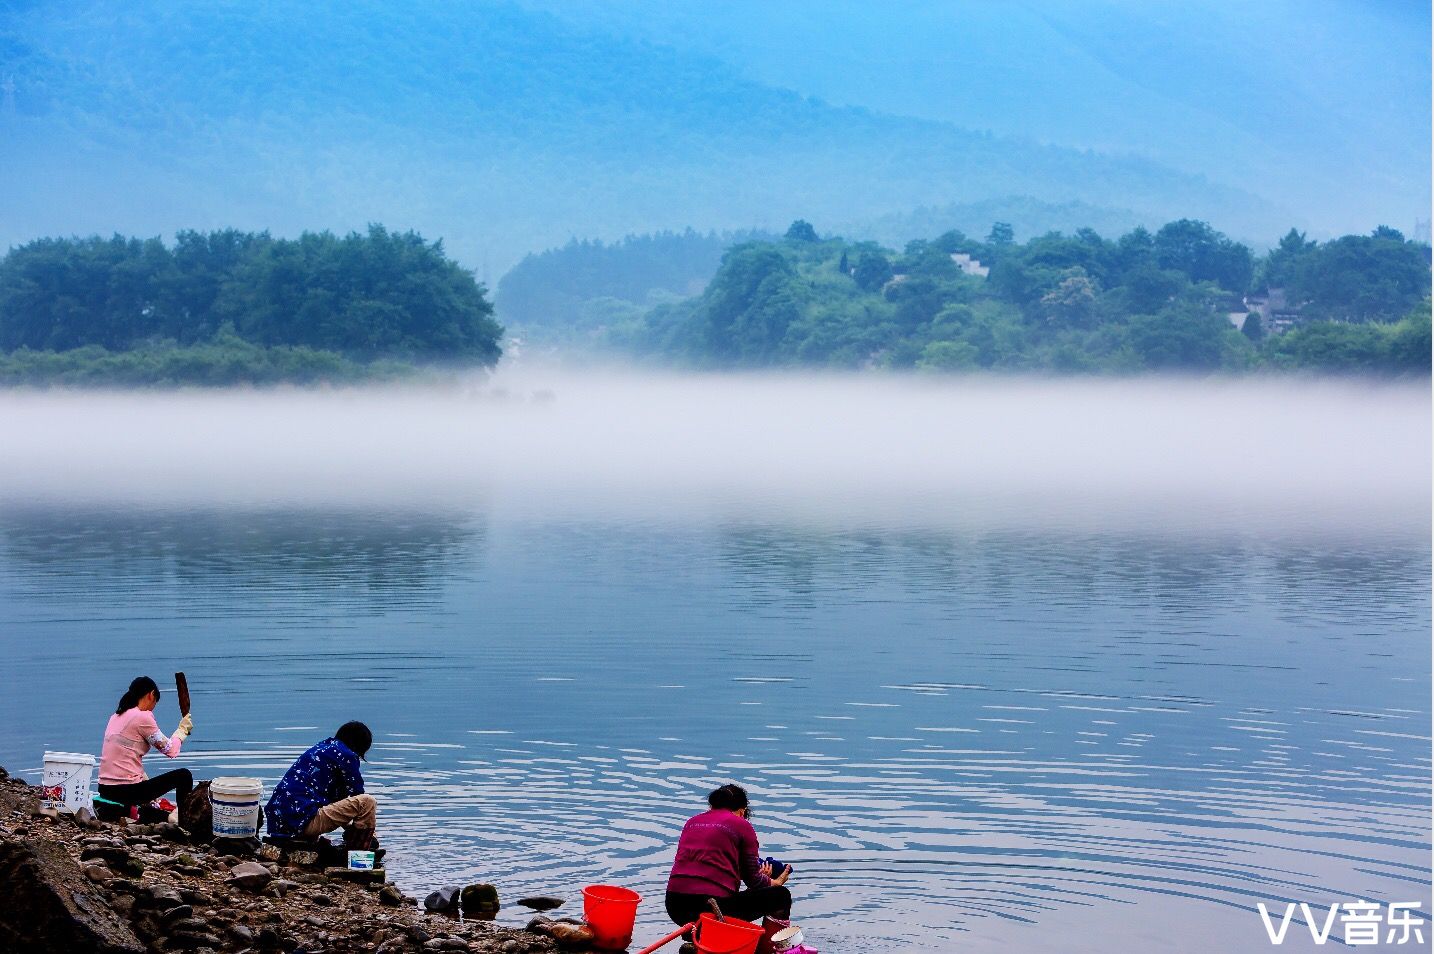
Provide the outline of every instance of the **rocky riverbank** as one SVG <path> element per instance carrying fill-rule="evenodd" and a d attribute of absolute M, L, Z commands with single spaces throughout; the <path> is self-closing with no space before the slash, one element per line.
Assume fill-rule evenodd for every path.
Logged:
<path fill-rule="evenodd" d="M 40 810 L 37 789 L 0 771 L 0 954 L 146 954 L 172 951 L 301 953 L 463 951 L 499 954 L 589 950 L 590 933 L 576 922 L 534 917 L 525 930 L 491 924 L 499 899 L 490 885 L 440 889 L 420 903 L 385 882 L 383 873 L 306 866 L 297 854 L 287 859 L 256 842 L 197 843 L 179 826 L 99 822 L 85 813 L 55 816 Z M 532 899 L 530 906 L 539 909 L 559 903 L 561 899 Z M 479 918 L 463 917 L 463 904 Z"/>

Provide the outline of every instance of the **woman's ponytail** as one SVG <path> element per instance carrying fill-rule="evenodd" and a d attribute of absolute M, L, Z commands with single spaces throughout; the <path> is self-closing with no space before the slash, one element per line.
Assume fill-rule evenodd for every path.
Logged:
<path fill-rule="evenodd" d="M 140 676 L 133 680 L 128 689 L 120 699 L 116 708 L 116 715 L 122 714 L 137 705 L 140 700 L 152 692 L 158 695 L 160 690 L 154 680 L 147 676 Z"/>

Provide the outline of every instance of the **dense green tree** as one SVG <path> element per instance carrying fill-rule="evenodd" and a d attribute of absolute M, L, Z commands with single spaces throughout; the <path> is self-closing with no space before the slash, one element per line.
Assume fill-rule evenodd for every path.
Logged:
<path fill-rule="evenodd" d="M 868 291 L 878 291 L 892 278 L 894 273 L 890 259 L 877 251 L 863 251 L 858 259 L 852 278 L 861 289 Z"/>
<path fill-rule="evenodd" d="M 1135 316 L 1130 323 L 1130 342 L 1148 368 L 1164 370 L 1213 370 L 1221 367 L 1226 349 L 1232 345 L 1231 338 L 1245 341 L 1224 316 L 1184 304 L 1177 304 L 1166 308 L 1154 315 Z"/>
<path fill-rule="evenodd" d="M 1430 251 L 1428 246 L 1404 241 L 1395 230 L 1385 229 L 1370 236 L 1345 236 L 1324 244 L 1300 257 L 1292 266 L 1287 295 L 1312 316 L 1344 321 L 1394 321 L 1405 315 L 1430 292 Z"/>
<path fill-rule="evenodd" d="M 342 354 L 363 361 L 392 357 L 496 363 L 501 333 L 481 285 L 444 254 L 441 243 L 430 243 L 413 233 L 393 233 L 376 224 L 363 234 L 306 233 L 293 241 L 240 232 L 180 233 L 172 250 L 158 239 L 46 239 L 12 249 L 0 262 L 0 350 L 62 351 L 94 345 L 116 352 L 163 340 L 188 345 L 211 341 L 225 325 L 242 340 L 263 346 L 299 346 Z"/>
<path fill-rule="evenodd" d="M 996 222 L 992 226 L 986 240 L 988 244 L 996 246 L 1004 246 L 1013 244 L 1015 240 L 1014 229 L 1008 222 Z"/>
<path fill-rule="evenodd" d="M 789 227 L 785 234 L 784 238 L 791 241 L 812 242 L 817 242 L 819 238 L 813 226 L 805 220 L 796 219 Z"/>
<path fill-rule="evenodd" d="M 1304 233 L 1291 228 L 1260 264 L 1255 283 L 1260 289 L 1283 288 L 1291 284 L 1305 257 L 1316 250 L 1318 243 L 1307 239 Z"/>
<path fill-rule="evenodd" d="M 722 267 L 701 299 L 697 317 L 701 327 L 700 338 L 707 356 L 716 362 L 743 365 L 763 365 L 771 362 L 789 324 L 798 317 L 796 271 L 792 262 L 779 250 L 769 245 L 752 243 L 735 247 L 724 258 Z"/>
<path fill-rule="evenodd" d="M 1254 272 L 1254 259 L 1250 248 L 1229 239 L 1204 222 L 1184 219 L 1164 225 L 1154 236 L 1153 249 L 1156 262 L 1161 268 L 1182 271 L 1194 282 L 1210 281 L 1231 292 L 1242 293 L 1248 289 Z"/>

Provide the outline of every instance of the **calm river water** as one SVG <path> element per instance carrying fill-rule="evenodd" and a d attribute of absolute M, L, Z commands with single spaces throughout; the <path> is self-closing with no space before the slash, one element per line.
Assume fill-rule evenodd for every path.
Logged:
<path fill-rule="evenodd" d="M 1255 902 L 1413 901 L 1429 917 L 1431 665 L 1427 391 L 1304 394 L 1293 406 L 1355 403 L 1357 413 L 1289 434 L 1303 415 L 1280 404 L 1231 431 L 1226 407 L 1211 398 L 1169 448 L 1146 446 L 1146 418 L 1100 417 L 1102 406 L 1151 409 L 1126 395 L 984 394 L 984 408 L 1093 401 L 1088 438 L 1146 449 L 1092 461 L 1059 421 L 1042 425 L 1076 443 L 1064 463 L 1022 483 L 1023 451 L 932 452 L 931 423 L 821 460 L 828 480 L 781 457 L 809 393 L 793 393 L 793 429 L 723 436 L 711 421 L 652 431 L 672 402 L 592 389 L 611 424 L 614 452 L 639 460 L 696 457 L 687 469 L 608 473 L 585 420 L 561 409 L 581 382 L 560 389 L 550 412 L 447 395 L 369 399 L 7 397 L 0 476 L 0 633 L 6 657 L 0 765 L 35 774 L 44 749 L 96 751 L 107 710 L 132 675 L 188 672 L 198 728 L 181 761 L 201 775 L 252 774 L 271 785 L 293 756 L 350 717 L 369 721 L 378 739 L 366 776 L 379 797 L 393 878 L 415 893 L 448 881 L 494 880 L 507 899 L 616 881 L 644 894 L 638 941 L 666 932 L 660 899 L 676 831 L 716 782 L 746 784 L 765 851 L 793 862 L 797 917 L 821 951 L 1267 950 Z M 484 470 L 461 449 L 474 444 L 551 459 L 457 494 L 452 476 Z M 888 394 L 893 413 L 958 415 L 959 394 Z M 413 435 L 373 410 L 403 404 L 435 432 Z M 527 439 L 461 423 L 518 413 Z M 1132 469 L 1140 482 L 1176 484 L 1186 504 L 1120 483 Z M 1031 431 L 996 414 L 992 442 Z M 571 459 L 541 436 L 550 429 L 583 449 Z M 795 475 L 752 484 L 742 474 L 773 468 Z M 114 413 L 71 442 L 52 436 Z M 379 443 L 385 453 L 351 456 L 348 443 Z M 1362 401 L 1394 408 L 1373 425 Z M 162 726 L 177 718 L 171 694 L 160 705 Z"/>

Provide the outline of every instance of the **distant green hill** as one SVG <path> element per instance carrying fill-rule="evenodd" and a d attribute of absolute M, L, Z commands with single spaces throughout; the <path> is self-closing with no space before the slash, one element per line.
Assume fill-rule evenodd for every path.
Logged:
<path fill-rule="evenodd" d="M 1199 221 L 1182 219 L 1153 232 L 1140 228 L 1110 240 L 1087 228 L 1070 235 L 1051 233 L 1018 244 L 1009 225 L 999 224 L 981 241 L 954 231 L 909 243 L 900 254 L 875 243 L 819 238 L 806 223 L 796 223 L 782 241 L 745 243 L 729 249 L 716 276 L 700 296 L 659 307 L 608 332 L 609 344 L 664 362 L 705 369 L 801 367 L 1088 373 L 1243 371 L 1262 367 L 1343 372 L 1429 375 L 1430 248 L 1388 229 L 1318 244 L 1293 231 L 1263 258 Z M 1261 313 L 1272 320 L 1297 323 L 1282 334 L 1265 334 Z M 1273 312 L 1259 302 L 1284 302 Z"/>
<path fill-rule="evenodd" d="M 771 234 L 754 232 L 698 233 L 690 229 L 680 233 L 669 232 L 629 236 L 615 243 L 574 239 L 562 247 L 528 255 L 499 281 L 495 303 L 500 320 L 528 335 L 545 332 L 567 338 L 571 333 L 590 331 L 637 314 L 664 300 L 686 298 L 701 292 L 715 274 L 726 248 L 743 241 L 772 238 Z"/>
<path fill-rule="evenodd" d="M 1023 194 L 1048 203 L 1083 202 L 1161 219 L 1193 213 L 1241 234 L 1264 234 L 1292 217 L 1255 196 L 1134 156 L 1100 154 L 826 103 L 745 78 L 718 60 L 645 43 L 503 3 L 234 0 L 176 4 L 154 0 L 77 0 L 69 3 L 11 3 L 0 31 L 0 69 L 15 87 L 0 106 L 7 187 L 0 199 L 0 244 L 54 233 L 169 233 L 183 226 L 246 228 L 293 235 L 306 228 L 361 228 L 372 219 L 438 236 L 482 277 L 499 272 L 529 249 L 557 246 L 573 235 L 614 236 L 696 224 L 704 228 L 780 228 L 799 213 L 860 222 L 905 209 Z"/>

